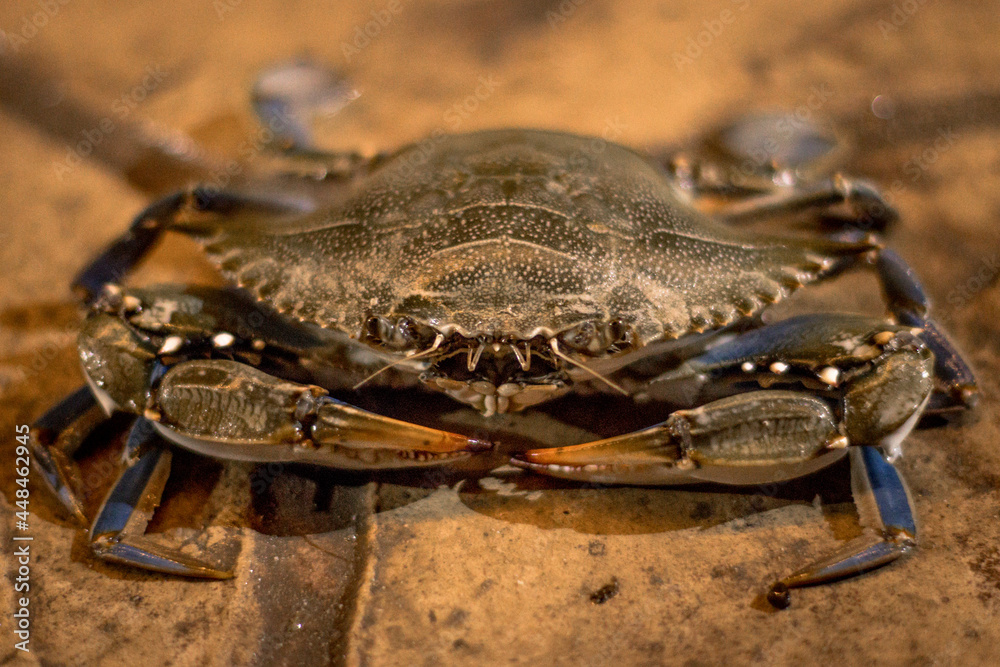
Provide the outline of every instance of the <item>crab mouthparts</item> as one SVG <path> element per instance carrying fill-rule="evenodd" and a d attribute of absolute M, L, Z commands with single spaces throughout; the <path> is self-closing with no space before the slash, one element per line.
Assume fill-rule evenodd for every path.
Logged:
<path fill-rule="evenodd" d="M 562 364 L 540 340 L 499 342 L 470 339 L 456 341 L 433 362 L 431 367 L 421 378 L 432 389 L 441 391 L 458 401 L 474 407 L 488 417 L 509 412 L 514 412 L 550 399 L 569 387 L 570 380 L 562 369 Z"/>
<path fill-rule="evenodd" d="M 470 337 L 454 330 L 444 331 L 405 316 L 395 319 L 372 316 L 367 321 L 360 339 L 374 347 L 404 355 L 382 370 L 398 364 L 422 360 L 425 370 L 420 377 L 425 384 L 479 410 L 487 417 L 520 410 L 553 398 L 568 389 L 572 379 L 587 375 L 624 394 L 625 390 L 590 367 L 589 360 L 621 353 L 637 346 L 632 328 L 618 320 L 608 322 L 584 321 L 558 333 L 540 333 L 531 337 L 485 335 Z M 360 386 L 382 371 L 381 370 L 354 387 Z"/>
<path fill-rule="evenodd" d="M 486 417 L 509 412 L 514 412 L 550 399 L 568 389 L 568 383 L 556 380 L 544 383 L 532 384 L 528 382 L 506 382 L 498 386 L 487 380 L 458 381 L 444 376 L 426 380 L 428 385 L 445 393 L 454 399 L 472 406 L 481 411 Z"/>

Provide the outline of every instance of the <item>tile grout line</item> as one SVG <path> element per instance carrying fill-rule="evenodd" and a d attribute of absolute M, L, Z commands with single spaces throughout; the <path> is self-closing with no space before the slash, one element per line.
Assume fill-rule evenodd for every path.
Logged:
<path fill-rule="evenodd" d="M 373 481 L 365 486 L 355 522 L 356 539 L 352 579 L 345 588 L 341 601 L 342 612 L 338 623 L 340 627 L 335 640 L 331 646 L 331 663 L 339 665 L 360 665 L 366 662 L 360 649 L 355 647 L 370 597 L 375 567 L 375 553 L 374 546 L 377 532 L 376 505 L 379 484 Z"/>

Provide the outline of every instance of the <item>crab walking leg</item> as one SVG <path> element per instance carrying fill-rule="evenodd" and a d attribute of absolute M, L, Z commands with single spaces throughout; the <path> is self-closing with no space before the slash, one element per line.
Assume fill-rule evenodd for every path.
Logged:
<path fill-rule="evenodd" d="M 50 409 L 33 424 L 31 437 L 32 463 L 53 494 L 71 515 L 85 526 L 86 519 L 80 499 L 82 485 L 77 467 L 72 461 L 72 456 L 90 432 L 107 418 L 88 387 L 84 386 L 70 394 Z"/>
<path fill-rule="evenodd" d="M 116 239 L 75 278 L 73 286 L 87 304 L 93 303 L 107 284 L 120 282 L 145 256 L 168 229 L 184 230 L 191 226 L 195 227 L 214 216 L 235 216 L 243 213 L 265 215 L 277 215 L 302 209 L 290 203 L 258 197 L 253 197 L 201 187 L 172 194 L 150 205 L 135 218 L 127 231 Z"/>
<path fill-rule="evenodd" d="M 801 210 L 827 208 L 844 203 L 849 205 L 857 217 L 857 223 L 881 231 L 898 220 L 898 213 L 884 198 L 875 185 L 863 179 L 849 178 L 839 174 L 826 179 L 777 188 L 770 192 L 744 198 L 713 208 L 713 212 L 730 222 L 742 222 L 777 215 L 783 215 Z"/>
<path fill-rule="evenodd" d="M 314 118 L 333 115 L 360 95 L 342 76 L 331 70 L 303 60 L 286 63 L 280 63 L 261 72 L 254 84 L 251 101 L 261 126 L 273 131 L 278 147 L 298 155 L 319 154 L 311 126 Z"/>
<path fill-rule="evenodd" d="M 817 470 L 850 445 L 860 446 L 855 458 L 855 488 L 860 510 L 868 497 L 874 496 L 877 520 L 866 522 L 882 529 L 847 545 L 831 557 L 778 582 L 769 598 L 777 606 L 788 606 L 788 588 L 855 574 L 895 560 L 914 545 L 916 530 L 903 483 L 890 464 L 881 459 L 880 449 L 890 461 L 900 455 L 900 444 L 919 420 L 933 392 L 933 355 L 923 341 L 901 327 L 871 334 L 871 318 L 807 316 L 745 334 L 708 352 L 695 360 L 701 372 L 724 371 L 739 363 L 741 370 L 752 371 L 770 356 L 790 360 L 772 362 L 758 379 L 768 385 L 789 373 L 807 352 L 821 352 L 825 326 L 839 324 L 844 330 L 840 338 L 829 341 L 846 355 L 839 365 L 813 371 L 813 382 L 830 385 L 817 396 L 783 390 L 760 390 L 722 398 L 695 409 L 675 411 L 667 421 L 646 430 L 598 442 L 550 450 L 531 450 L 513 462 L 517 465 L 558 477 L 610 483 L 646 484 L 706 481 L 740 484 L 778 481 Z M 775 340 L 772 336 L 778 332 L 797 335 Z M 802 371 L 795 380 L 804 384 L 808 376 Z M 830 360 L 828 356 L 813 359 L 814 365 Z M 830 406 L 837 403 L 837 418 Z"/>
<path fill-rule="evenodd" d="M 881 231 L 898 219 L 898 214 L 871 182 L 838 175 L 815 181 L 803 179 L 798 174 L 820 171 L 823 165 L 830 166 L 831 158 L 836 155 L 836 137 L 817 125 L 789 115 L 777 114 L 766 115 L 754 114 L 721 128 L 709 137 L 708 153 L 700 159 L 681 154 L 669 159 L 661 158 L 681 188 L 692 192 L 696 205 L 733 222 L 737 222 L 809 209 L 821 209 L 846 203 L 853 209 L 860 223 L 870 229 Z"/>
<path fill-rule="evenodd" d="M 851 541 L 831 555 L 776 582 L 767 595 L 769 602 L 777 608 L 787 608 L 790 604 L 790 589 L 851 577 L 888 564 L 916 548 L 917 529 L 908 491 L 904 482 L 892 464 L 886 461 L 876 447 L 851 448 L 852 491 L 866 529 L 863 535 Z"/>
<path fill-rule="evenodd" d="M 928 409 L 933 412 L 941 412 L 971 408 L 976 404 L 979 394 L 977 383 L 972 371 L 946 335 L 931 318 L 929 301 L 914 271 L 897 253 L 890 249 L 881 249 L 876 264 L 876 269 L 890 310 L 900 324 L 921 329 L 920 337 L 935 354 L 935 374 L 941 386 L 932 399 Z"/>
<path fill-rule="evenodd" d="M 138 418 L 129 436 L 130 449 L 137 457 L 121 475 L 104 501 L 90 530 L 90 541 L 93 552 L 101 559 L 170 574 L 219 579 L 232 577 L 232 572 L 219 569 L 206 562 L 160 543 L 153 537 L 145 535 L 145 530 L 161 498 L 170 470 L 172 453 L 163 446 L 148 420 Z"/>
<path fill-rule="evenodd" d="M 793 317 L 745 332 L 715 345 L 649 382 L 646 393 L 653 399 L 695 406 L 717 397 L 759 385 L 766 388 L 776 385 L 790 385 L 811 389 L 836 398 L 852 379 L 868 372 L 894 352 L 907 349 L 929 356 L 924 341 L 914 334 L 911 327 L 896 325 L 878 317 L 848 314 L 812 314 Z"/>

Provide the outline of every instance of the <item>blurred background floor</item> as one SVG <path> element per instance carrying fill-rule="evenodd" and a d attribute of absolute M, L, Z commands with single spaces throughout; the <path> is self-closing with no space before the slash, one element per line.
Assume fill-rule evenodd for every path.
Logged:
<path fill-rule="evenodd" d="M 1000 658 L 1000 414 L 996 406 L 1000 340 L 1000 189 L 1000 22 L 993 2 L 653 2 L 449 0 L 323 3 L 235 0 L 124 3 L 18 0 L 0 6 L 4 63 L 28 62 L 52 84 L 31 109 L 0 105 L 0 262 L 4 268 L 0 307 L 0 541 L 11 545 L 14 426 L 30 422 L 81 381 L 72 340 L 80 315 L 67 286 L 73 274 L 169 181 L 143 183 L 78 154 L 77 143 L 40 130 L 32 118 L 55 114 L 77 99 L 107 111 L 93 127 L 110 143 L 126 125 L 177 130 L 221 158 L 245 158 L 258 139 L 247 99 L 259 70 L 301 55 L 344 71 L 361 95 L 321 127 L 324 146 L 369 151 L 394 147 L 432 133 L 531 125 L 602 136 L 637 147 L 683 144 L 728 118 L 754 109 L 781 109 L 834 124 L 850 145 L 844 168 L 882 183 L 904 218 L 889 240 L 922 276 L 943 321 L 977 372 L 983 393 L 980 408 L 964 423 L 922 430 L 909 437 L 900 468 L 910 483 L 923 532 L 917 555 L 869 576 L 798 593 L 790 610 L 776 614 L 759 597 L 770 582 L 859 532 L 843 466 L 798 482 L 765 489 L 610 489 L 548 483 L 501 470 L 483 479 L 345 480 L 304 470 L 209 462 L 181 454 L 154 529 L 183 536 L 198 526 L 238 549 L 236 579 L 223 582 L 177 580 L 101 564 L 90 557 L 83 532 L 63 521 L 37 487 L 32 494 L 31 654 L 20 654 L 7 634 L 0 659 L 49 664 L 211 664 L 686 663 L 996 664 Z M 509 440 L 565 444 L 624 429 L 623 419 L 561 406 L 496 423 Z M 189 242 L 170 237 L 135 277 L 135 282 L 216 280 Z M 880 312 L 875 282 L 859 275 L 803 298 L 806 304 Z M 92 510 L 110 481 L 99 451 L 89 465 Z M 467 426 L 479 418 L 449 405 L 435 419 Z M 0 627 L 8 627 L 15 594 L 0 590 Z M 0 560 L 9 579 L 16 565 L 4 547 Z"/>

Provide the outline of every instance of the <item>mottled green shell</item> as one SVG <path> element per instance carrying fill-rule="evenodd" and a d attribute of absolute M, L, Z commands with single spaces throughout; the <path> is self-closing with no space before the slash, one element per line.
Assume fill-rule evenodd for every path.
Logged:
<path fill-rule="evenodd" d="M 720 326 L 753 313 L 821 274 L 833 255 L 848 252 L 849 246 L 765 238 L 725 226 L 695 211 L 681 199 L 662 168 L 627 148 L 594 138 L 531 130 L 501 130 L 432 138 L 400 150 L 357 183 L 342 202 L 330 208 L 260 220 L 232 219 L 223 221 L 204 238 L 209 254 L 229 277 L 278 309 L 305 321 L 357 335 L 368 316 L 411 317 L 443 331 L 524 338 L 551 335 L 586 320 L 621 320 L 633 326 L 641 343 Z"/>

